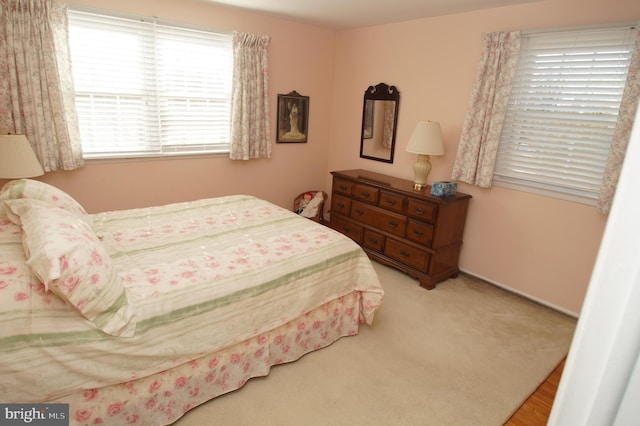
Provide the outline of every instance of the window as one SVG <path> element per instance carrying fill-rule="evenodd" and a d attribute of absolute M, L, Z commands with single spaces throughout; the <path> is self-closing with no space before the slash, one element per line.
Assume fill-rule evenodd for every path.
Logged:
<path fill-rule="evenodd" d="M 181 27 L 152 19 L 128 16 L 109 16 L 86 11 L 69 9 L 69 36 L 77 107 L 84 158 L 110 158 L 228 152 L 230 136 L 230 105 L 233 58 L 232 51 L 232 36 L 194 28 Z"/>
<path fill-rule="evenodd" d="M 546 33 L 523 34 L 520 55 L 498 151 L 494 176 L 495 184 L 505 186 L 515 185 L 521 189 L 592 204 L 596 203 L 614 131 L 634 44 L 636 29 L 625 27 Z"/>

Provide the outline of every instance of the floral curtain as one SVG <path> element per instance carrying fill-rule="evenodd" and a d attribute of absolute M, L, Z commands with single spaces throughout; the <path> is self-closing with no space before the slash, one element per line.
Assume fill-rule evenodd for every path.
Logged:
<path fill-rule="evenodd" d="M 491 186 L 497 151 L 501 132 L 506 114 L 510 91 L 517 63 L 520 46 L 520 32 L 510 32 L 506 33 L 483 33 L 483 47 L 481 60 L 477 70 L 477 77 L 472 92 L 468 111 L 464 123 L 452 174 L 452 179 L 487 188 Z"/>
<path fill-rule="evenodd" d="M 640 96 L 640 31 L 637 31 L 634 50 L 629 68 L 622 99 L 619 111 L 611 147 L 609 152 L 607 164 L 603 176 L 603 181 L 601 185 L 598 203 L 598 210 L 602 213 L 608 213 L 611 206 L 630 137 Z"/>
<path fill-rule="evenodd" d="M 32 146 L 45 171 L 70 170 L 83 166 L 83 161 L 74 95 L 69 49 L 66 6 L 51 0 L 0 0 L 0 133 L 25 134 Z"/>
<path fill-rule="evenodd" d="M 231 108 L 231 131 L 230 158 L 236 160 L 245 160 L 257 158 L 269 158 L 271 153 L 271 141 L 269 137 L 270 126 L 269 120 L 268 79 L 268 62 L 267 49 L 270 38 L 266 36 L 262 36 L 238 32 L 233 32 L 233 45 L 234 59 Z"/>

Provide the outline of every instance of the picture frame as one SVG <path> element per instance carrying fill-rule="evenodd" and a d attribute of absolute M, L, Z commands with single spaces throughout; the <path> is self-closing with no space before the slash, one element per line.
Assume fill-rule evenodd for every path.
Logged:
<path fill-rule="evenodd" d="M 278 94 L 277 121 L 277 132 L 276 143 L 306 143 L 308 139 L 309 98 L 300 94 L 294 90 L 287 94 Z"/>

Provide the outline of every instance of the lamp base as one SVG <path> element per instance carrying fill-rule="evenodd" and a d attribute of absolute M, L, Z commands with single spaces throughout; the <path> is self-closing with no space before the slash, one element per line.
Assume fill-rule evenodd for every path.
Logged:
<path fill-rule="evenodd" d="M 414 164 L 414 190 L 421 190 L 427 186 L 427 178 L 432 168 L 430 161 L 430 155 L 419 154 Z"/>
<path fill-rule="evenodd" d="M 427 185 L 422 184 L 413 182 L 415 183 L 414 184 L 413 189 L 416 190 L 420 190 L 424 189 Z"/>

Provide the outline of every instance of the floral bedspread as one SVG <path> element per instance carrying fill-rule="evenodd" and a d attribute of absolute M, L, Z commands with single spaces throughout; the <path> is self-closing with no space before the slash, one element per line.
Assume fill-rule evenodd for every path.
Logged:
<path fill-rule="evenodd" d="M 238 195 L 156 207 L 102 213 L 93 216 L 93 227 L 124 281 L 129 300 L 134 305 L 137 321 L 135 336 L 127 338 L 105 335 L 54 295 L 46 292 L 25 263 L 20 228 L 0 218 L 0 378 L 0 402 L 24 402 L 64 401 L 66 396 L 108 387 L 144 379 L 193 362 L 286 325 L 310 312 L 344 296 L 358 294 L 358 322 L 372 322 L 375 311 L 382 301 L 383 290 L 366 254 L 353 242 L 335 231 L 274 205 L 251 196 Z"/>

